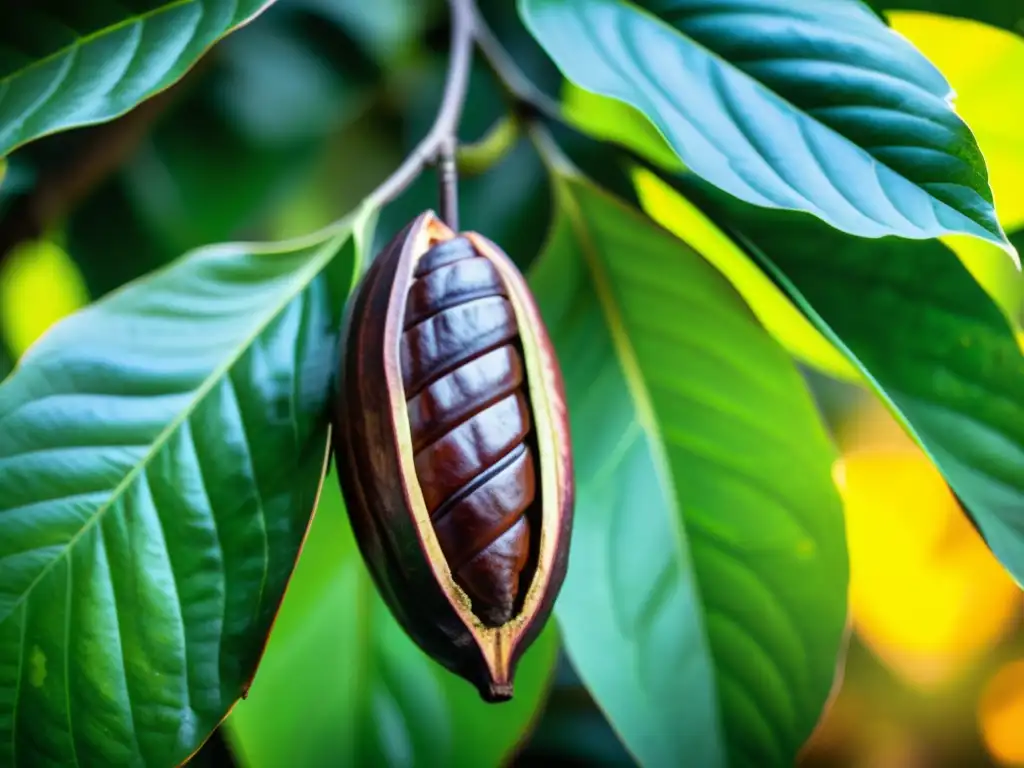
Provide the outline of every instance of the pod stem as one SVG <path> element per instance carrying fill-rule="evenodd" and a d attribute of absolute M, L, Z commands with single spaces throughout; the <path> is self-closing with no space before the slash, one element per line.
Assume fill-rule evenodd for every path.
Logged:
<path fill-rule="evenodd" d="M 393 173 L 366 199 L 365 204 L 372 208 L 378 208 L 398 197 L 427 165 L 437 164 L 441 173 L 441 214 L 446 223 L 457 222 L 457 189 L 455 181 L 454 159 L 449 163 L 453 170 L 449 173 L 445 170 L 448 155 L 454 158 L 457 142 L 457 132 L 466 97 L 475 37 L 476 11 L 472 0 L 448 0 L 451 11 L 451 50 L 443 98 L 433 125 L 427 135 L 416 147 L 397 170 Z"/>
<path fill-rule="evenodd" d="M 456 141 L 453 135 L 449 140 L 444 141 L 439 149 L 437 164 L 439 191 L 439 214 L 442 221 L 455 232 L 459 232 L 458 179 L 458 170 L 456 160 Z"/>

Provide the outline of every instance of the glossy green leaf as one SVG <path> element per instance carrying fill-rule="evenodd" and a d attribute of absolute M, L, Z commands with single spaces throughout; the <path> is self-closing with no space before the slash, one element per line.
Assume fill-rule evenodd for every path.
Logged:
<path fill-rule="evenodd" d="M 892 234 L 918 239 L 965 232 L 1000 244 L 1013 254 L 994 212 L 984 160 L 968 127 L 951 108 L 949 85 L 936 68 L 857 0 L 717 0 L 645 0 L 643 9 L 625 0 L 519 0 L 524 21 L 568 78 L 585 89 L 632 105 L 653 122 L 689 169 L 735 196 L 763 207 L 808 211 L 839 229 L 872 238 Z"/>
<path fill-rule="evenodd" d="M 865 0 L 880 13 L 888 11 L 919 11 L 975 20 L 994 26 L 1003 28 L 1024 36 L 1024 6 L 1017 0 Z"/>
<path fill-rule="evenodd" d="M 1024 584 L 1024 356 L 1008 320 L 950 249 L 938 242 L 917 243 L 891 238 L 875 242 L 843 235 L 806 216 L 775 214 L 730 200 L 695 186 L 690 191 L 696 201 L 710 210 L 806 313 L 867 376 L 879 394 L 934 461 L 977 524 L 991 549 L 1018 581 Z"/>
<path fill-rule="evenodd" d="M 553 236 L 530 279 L 561 360 L 572 422 L 578 495 L 568 578 L 556 609 L 568 653 L 580 675 L 630 750 L 647 766 L 678 766 L 683 755 L 699 766 L 789 766 L 816 723 L 829 694 L 844 634 L 848 572 L 841 504 L 830 474 L 835 454 L 794 364 L 762 327 L 726 280 L 686 245 L 585 181 L 563 178 L 558 181 L 559 208 Z"/>
<path fill-rule="evenodd" d="M 1024 122 L 1018 118 L 1024 111 L 1024 36 L 973 21 L 917 12 L 894 12 L 887 14 L 890 26 L 908 39 L 947 77 L 955 93 L 956 110 L 969 125 L 985 157 L 998 215 L 1006 231 L 1024 225 L 1024 187 L 1019 183 L 1024 171 Z M 1024 15 L 1024 4 L 1019 5 Z"/>
<path fill-rule="evenodd" d="M 857 381 L 860 375 L 834 345 L 820 333 L 792 302 L 735 243 L 694 207 L 678 195 L 656 175 L 644 169 L 635 169 L 634 180 L 637 196 L 645 211 L 667 229 L 695 249 L 730 281 L 763 325 L 798 361 L 816 368 L 835 378 Z M 970 238 L 971 243 L 982 242 Z"/>
<path fill-rule="evenodd" d="M 516 694 L 512 701 L 497 706 L 484 703 L 474 688 L 430 659 L 407 637 L 377 593 L 353 537 L 334 473 L 327 480 L 314 521 L 262 662 L 247 699 L 239 704 L 228 721 L 234 743 L 248 768 L 277 768 L 281 766 L 409 766 L 467 768 L 499 766 L 524 736 L 545 699 L 557 652 L 557 635 L 553 621 L 521 661 L 516 677 Z"/>
<path fill-rule="evenodd" d="M 0 764 L 14 768 L 49 765 L 177 765 L 189 755 L 226 714 L 251 679 L 304 535 L 322 476 L 327 446 L 326 402 L 336 354 L 338 306 L 351 282 L 354 245 L 348 223 L 302 241 L 270 245 L 230 244 L 199 250 L 58 323 L 24 356 L 14 374 L 0 386 Z"/>
<path fill-rule="evenodd" d="M 46 0 L 5 5 L 0 11 L 0 157 L 27 141 L 56 131 L 112 119 L 179 79 L 213 43 L 272 4 L 273 0 L 140 0 L 129 3 Z"/>

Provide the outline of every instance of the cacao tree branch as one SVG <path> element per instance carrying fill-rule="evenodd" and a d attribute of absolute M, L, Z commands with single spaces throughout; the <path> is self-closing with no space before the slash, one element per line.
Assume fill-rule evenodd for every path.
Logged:
<path fill-rule="evenodd" d="M 471 7 L 475 40 L 485 60 L 513 103 L 513 110 L 517 117 L 528 120 L 541 115 L 562 123 L 566 122 L 560 104 L 538 88 L 521 69 L 491 29 L 474 2 L 470 2 Z"/>
<path fill-rule="evenodd" d="M 452 15 L 450 56 L 443 98 L 434 123 L 427 135 L 417 146 L 398 169 L 367 197 L 365 204 L 371 208 L 378 208 L 394 199 L 405 190 L 428 164 L 441 164 L 442 153 L 449 151 L 453 154 L 457 139 L 457 131 L 467 92 L 475 34 L 474 27 L 476 15 L 472 0 L 449 0 Z M 442 168 L 442 215 L 447 223 L 449 215 L 457 219 L 454 191 L 445 180 L 446 175 Z M 450 204 L 451 208 L 445 213 L 443 209 Z M 450 180 L 454 182 L 454 174 Z"/>

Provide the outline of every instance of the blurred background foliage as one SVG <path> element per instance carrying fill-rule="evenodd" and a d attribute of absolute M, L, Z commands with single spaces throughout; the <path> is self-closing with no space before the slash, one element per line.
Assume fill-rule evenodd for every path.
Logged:
<path fill-rule="evenodd" d="M 443 3 L 403 0 L 351 3 L 334 0 L 280 0 L 256 22 L 217 45 L 182 82 L 113 124 L 65 133 L 31 144 L 9 158 L 0 186 L 0 378 L 55 320 L 198 245 L 227 239 L 284 238 L 317 228 L 349 210 L 406 155 L 433 119 L 446 65 L 447 23 Z M 842 453 L 834 471 L 846 504 L 852 567 L 851 642 L 840 687 L 801 763 L 806 766 L 945 766 L 1024 765 L 1024 630 L 1020 625 L 1022 594 L 984 546 L 939 475 L 878 403 L 841 369 L 806 370 Z M 1024 245 L 1024 38 L 977 23 L 916 13 L 893 13 L 889 20 L 941 69 L 955 88 L 957 108 L 974 130 L 988 161 L 998 210 L 1019 249 Z M 463 223 L 501 242 L 520 266 L 527 266 L 546 236 L 551 199 L 541 164 L 529 144 L 521 141 L 496 169 L 461 183 Z M 563 657 L 541 716 L 513 765 L 633 765 Z M 246 765 L 274 765 L 274 743 L 289 756 L 309 725 L 278 714 L 320 697 L 325 728 L 342 717 L 343 701 L 326 697 L 316 674 L 330 656 L 332 632 L 345 632 L 336 616 L 309 639 L 310 676 L 293 680 L 277 713 L 245 711 L 232 734 Z M 1020 322 L 1024 283 L 998 250 L 979 241 L 956 237 L 949 242 L 1016 324 Z M 484 12 L 531 77 L 551 94 L 563 90 L 556 72 L 520 26 L 511 3 L 484 3 Z M 474 142 L 505 113 L 501 95 L 482 64 L 474 72 L 461 138 Z M 279 636 L 295 632 L 287 616 L 319 586 L 334 590 L 331 553 L 306 552 L 285 603 Z M 633 195 L 628 175 L 595 144 L 560 132 L 580 166 L 620 194 Z M 378 235 L 382 241 L 434 201 L 434 180 L 427 174 L 383 213 Z M 333 739 L 303 742 L 308 765 L 337 765 L 343 729 Z M 743 274 L 730 274 L 728 246 L 702 242 L 706 255 L 742 289 Z M 381 633 L 384 656 L 417 653 L 405 638 Z M 457 707 L 463 683 L 441 680 L 430 689 Z M 343 526 L 338 500 L 323 507 L 317 526 Z M 759 315 L 766 324 L 795 322 L 768 301 Z M 273 638 L 263 668 L 273 677 L 277 651 Z M 544 680 L 535 681 L 530 695 L 543 696 Z M 609 122 L 603 129 L 612 135 L 623 126 Z"/>

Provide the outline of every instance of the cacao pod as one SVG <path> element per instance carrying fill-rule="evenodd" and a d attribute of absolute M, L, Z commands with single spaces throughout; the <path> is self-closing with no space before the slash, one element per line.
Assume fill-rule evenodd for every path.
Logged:
<path fill-rule="evenodd" d="M 516 664 L 549 617 L 566 572 L 574 497 L 573 467 L 561 372 L 531 293 L 517 267 L 494 243 L 474 232 L 457 235 L 428 210 L 414 220 L 373 261 L 350 300 L 346 311 L 333 432 L 339 479 L 356 539 L 379 592 L 407 633 L 434 659 L 476 686 L 486 701 L 509 700 Z"/>

